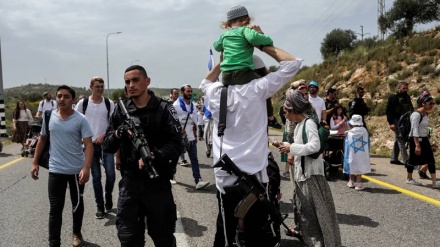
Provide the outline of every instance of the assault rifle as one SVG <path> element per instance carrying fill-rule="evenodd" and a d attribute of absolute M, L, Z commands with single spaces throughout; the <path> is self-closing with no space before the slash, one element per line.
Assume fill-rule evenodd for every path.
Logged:
<path fill-rule="evenodd" d="M 271 203 L 267 197 L 265 188 L 255 175 L 250 175 L 242 172 L 236 165 L 228 156 L 227 154 L 223 154 L 221 158 L 213 167 L 219 167 L 224 170 L 230 174 L 236 175 L 238 179 L 235 185 L 231 186 L 223 187 L 226 193 L 240 189 L 244 191 L 248 195 L 236 206 L 234 213 L 236 218 L 243 219 L 247 213 L 254 203 L 258 201 L 262 203 L 267 209 L 271 219 L 274 223 L 278 225 L 282 225 L 286 228 L 287 232 L 289 232 L 294 236 L 299 238 L 297 233 L 292 231 L 284 222 L 287 215 L 283 217 L 275 205 Z"/>
<path fill-rule="evenodd" d="M 139 118 L 129 115 L 127 110 L 122 99 L 119 99 L 118 106 L 121 110 L 121 112 L 124 117 L 124 123 L 127 127 L 132 133 L 129 137 L 132 143 L 134 148 L 141 154 L 142 160 L 144 164 L 144 170 L 149 174 L 150 178 L 155 178 L 160 177 L 156 170 L 152 164 L 152 160 L 155 158 L 151 154 L 149 146 L 144 134 Z"/>

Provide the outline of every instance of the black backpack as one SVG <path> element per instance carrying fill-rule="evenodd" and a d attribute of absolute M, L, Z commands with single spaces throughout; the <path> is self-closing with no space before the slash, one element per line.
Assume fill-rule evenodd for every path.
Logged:
<path fill-rule="evenodd" d="M 411 131 L 411 119 L 410 121 L 411 114 L 415 111 L 413 110 L 409 111 L 408 111 L 401 116 L 398 122 L 398 127 L 400 134 L 400 135 L 405 142 L 409 142 L 410 138 L 409 135 Z M 422 113 L 417 110 L 414 110 L 420 114 L 420 118 L 419 123 L 419 125 L 423 118 L 423 117 Z"/>
<path fill-rule="evenodd" d="M 84 112 L 81 112 L 85 115 L 86 110 L 88 105 L 89 97 L 85 97 L 83 100 L 82 111 Z M 109 99 L 104 97 L 104 101 L 108 112 L 107 115 L 107 119 L 109 119 L 110 115 L 110 103 Z"/>

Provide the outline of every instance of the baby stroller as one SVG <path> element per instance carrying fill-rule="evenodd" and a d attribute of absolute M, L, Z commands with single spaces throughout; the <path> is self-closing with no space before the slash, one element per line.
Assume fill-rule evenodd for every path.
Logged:
<path fill-rule="evenodd" d="M 31 128 L 28 134 L 28 138 L 25 143 L 21 155 L 23 157 L 28 157 L 29 155 L 30 154 L 33 158 L 40 134 L 41 128 L 42 127 L 40 122 L 35 122 L 30 125 Z"/>
<path fill-rule="evenodd" d="M 328 181 L 330 178 L 331 172 L 337 171 L 343 164 L 344 150 L 345 135 L 338 135 L 337 132 L 332 130 L 327 141 L 326 149 L 323 154 L 325 176 Z"/>

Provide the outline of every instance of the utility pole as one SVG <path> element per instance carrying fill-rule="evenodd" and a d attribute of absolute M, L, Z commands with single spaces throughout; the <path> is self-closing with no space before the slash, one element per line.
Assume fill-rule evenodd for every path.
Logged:
<path fill-rule="evenodd" d="M 0 117 L 1 121 L 0 126 L 0 136 L 3 137 L 7 137 L 6 131 L 5 114 L 5 104 L 4 99 L 3 80 L 2 68 L 1 51 L 1 38 L 0 41 Z M 1 153 L 1 148 L 0 151 Z"/>
<path fill-rule="evenodd" d="M 385 15 L 385 0 L 378 0 L 378 14 L 377 18 L 378 24 L 378 34 L 379 38 L 383 40 L 385 35 L 385 31 L 382 31 L 380 28 L 379 21 L 379 17 Z"/>
<path fill-rule="evenodd" d="M 363 27 L 361 24 L 360 28 L 361 26 L 361 33 L 359 34 L 360 33 L 355 33 L 361 36 L 361 40 L 363 41 L 363 37 L 368 34 L 371 34 L 369 33 L 363 33 Z"/>

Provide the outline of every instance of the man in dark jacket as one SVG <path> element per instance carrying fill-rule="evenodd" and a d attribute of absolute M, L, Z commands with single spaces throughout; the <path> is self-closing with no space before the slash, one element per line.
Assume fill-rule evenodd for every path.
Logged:
<path fill-rule="evenodd" d="M 359 86 L 357 89 L 357 94 L 355 98 L 349 104 L 349 108 L 350 118 L 354 115 L 360 115 L 362 116 L 362 120 L 365 128 L 367 128 L 365 121 L 365 116 L 370 112 L 371 108 L 367 106 L 363 98 L 365 92 L 363 87 Z"/>
<path fill-rule="evenodd" d="M 398 92 L 390 96 L 388 100 L 386 111 L 387 120 L 389 124 L 391 130 L 395 132 L 395 140 L 393 150 L 391 155 L 390 164 L 402 165 L 408 161 L 408 155 L 405 146 L 405 142 L 401 135 L 398 127 L 398 123 L 400 118 L 405 112 L 410 111 L 414 109 L 412 104 L 411 99 L 407 92 L 408 90 L 408 82 L 400 82 L 398 85 Z M 402 156 L 403 163 L 398 160 L 399 150 Z"/>
<path fill-rule="evenodd" d="M 119 148 L 121 161 L 120 167 L 122 178 L 119 184 L 120 190 L 118 202 L 118 211 L 116 219 L 116 225 L 121 246 L 145 246 L 145 218 L 147 219 L 148 233 L 154 241 L 155 246 L 164 246 L 171 247 L 176 246 L 174 234 L 177 216 L 170 181 L 173 175 L 172 168 L 169 161 L 177 159 L 183 149 L 181 139 L 180 124 L 177 118 L 175 110 L 171 104 L 155 96 L 148 88 L 150 80 L 144 68 L 138 65 L 133 65 L 126 69 L 124 76 L 125 84 L 129 98 L 124 104 L 130 116 L 138 118 L 153 156 L 152 164 L 160 175 L 153 179 L 145 169 L 145 165 L 138 150 L 133 147 L 130 137 L 134 130 L 127 129 L 119 104 L 111 117 L 111 121 L 106 133 L 103 146 L 106 152 L 115 153 Z"/>

